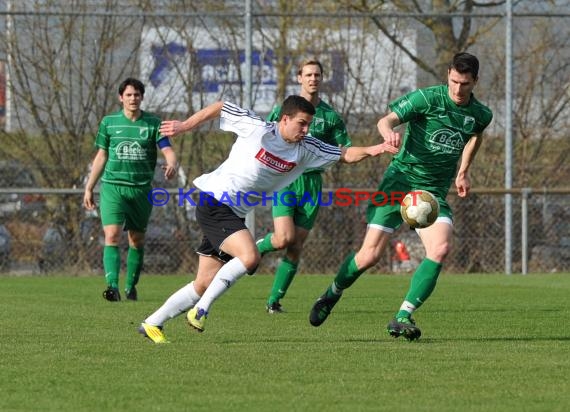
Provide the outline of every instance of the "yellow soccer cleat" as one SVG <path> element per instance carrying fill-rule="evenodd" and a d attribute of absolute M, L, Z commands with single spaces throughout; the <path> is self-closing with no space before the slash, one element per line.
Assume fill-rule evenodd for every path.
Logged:
<path fill-rule="evenodd" d="M 151 325 L 143 322 L 139 328 L 139 332 L 144 336 L 152 341 L 157 344 L 162 344 L 169 343 L 164 334 L 162 330 L 162 327 L 156 326 Z"/>
<path fill-rule="evenodd" d="M 190 326 L 195 329 L 199 332 L 203 332 L 205 327 L 204 325 L 208 314 L 209 313 L 200 308 L 194 307 L 187 314 L 187 321 Z"/>

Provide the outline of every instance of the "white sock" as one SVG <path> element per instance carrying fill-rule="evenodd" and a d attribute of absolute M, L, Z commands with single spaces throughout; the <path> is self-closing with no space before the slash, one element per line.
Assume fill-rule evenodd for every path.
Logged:
<path fill-rule="evenodd" d="M 154 326 L 162 326 L 164 322 L 176 317 L 193 307 L 200 298 L 200 297 L 196 292 L 194 288 L 193 281 L 180 289 L 170 296 L 161 307 L 148 317 L 146 318 L 144 322 Z"/>
<path fill-rule="evenodd" d="M 411 314 L 416 310 L 416 306 L 411 303 L 412 302 L 404 301 L 401 306 L 400 309 L 401 310 L 409 312 Z"/>
<path fill-rule="evenodd" d="M 232 258 L 229 262 L 222 266 L 215 276 L 211 283 L 195 306 L 208 312 L 210 307 L 213 303 L 216 300 L 224 293 L 240 278 L 247 273 L 247 269 L 239 258 Z"/>

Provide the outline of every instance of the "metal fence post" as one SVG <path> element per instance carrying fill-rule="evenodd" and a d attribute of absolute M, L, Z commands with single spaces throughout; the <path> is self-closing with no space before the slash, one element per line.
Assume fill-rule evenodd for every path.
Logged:
<path fill-rule="evenodd" d="M 246 72 L 244 73 L 245 77 L 244 104 L 247 109 L 252 109 L 252 25 L 251 0 L 245 0 L 245 7 L 244 21 L 245 29 L 245 68 Z M 256 237 L 255 230 L 255 210 L 253 209 L 247 214 L 245 223 L 254 238 Z"/>
<path fill-rule="evenodd" d="M 505 67 L 506 71 L 505 98 L 505 190 L 512 189 L 512 101 L 513 97 L 512 62 L 512 0 L 507 0 L 505 5 L 506 9 L 506 21 L 505 46 L 506 56 Z M 512 273 L 512 195 L 508 192 L 505 196 L 505 273 L 509 275 Z"/>
<path fill-rule="evenodd" d="M 528 272 L 528 199 L 532 192 L 532 188 L 523 188 L 521 191 L 521 273 L 525 276 Z"/>

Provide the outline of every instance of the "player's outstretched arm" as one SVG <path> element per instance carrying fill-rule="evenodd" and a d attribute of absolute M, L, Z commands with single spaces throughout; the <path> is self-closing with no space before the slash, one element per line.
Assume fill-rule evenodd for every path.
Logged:
<path fill-rule="evenodd" d="M 393 154 L 397 153 L 399 149 L 387 143 L 382 143 L 377 145 L 361 147 L 357 146 L 349 147 L 348 148 L 344 147 L 341 148 L 341 156 L 340 161 L 344 163 L 354 163 L 359 162 L 364 159 L 368 157 L 373 157 L 385 153 Z"/>
<path fill-rule="evenodd" d="M 161 135 L 166 136 L 173 137 L 192 130 L 197 127 L 206 122 L 220 117 L 223 102 L 219 101 L 208 106 L 195 113 L 185 120 L 184 121 L 170 120 L 164 121 L 162 122 L 159 130 Z"/>

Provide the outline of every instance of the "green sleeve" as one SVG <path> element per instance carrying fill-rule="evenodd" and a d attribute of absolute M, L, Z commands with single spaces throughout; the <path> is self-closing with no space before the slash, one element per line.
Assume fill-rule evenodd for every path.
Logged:
<path fill-rule="evenodd" d="M 337 119 L 334 126 L 334 138 L 338 145 L 345 147 L 349 147 L 353 145 L 349 136 L 344 122 L 339 115 Z"/>
<path fill-rule="evenodd" d="M 282 106 L 275 106 L 272 110 L 267 117 L 266 121 L 271 122 L 278 121 L 280 113 L 281 107 Z"/>
<path fill-rule="evenodd" d="M 106 118 L 104 117 L 101 122 L 99 126 L 94 145 L 98 148 L 106 150 L 108 150 L 110 143 L 109 135 L 107 131 L 107 125 Z"/>

